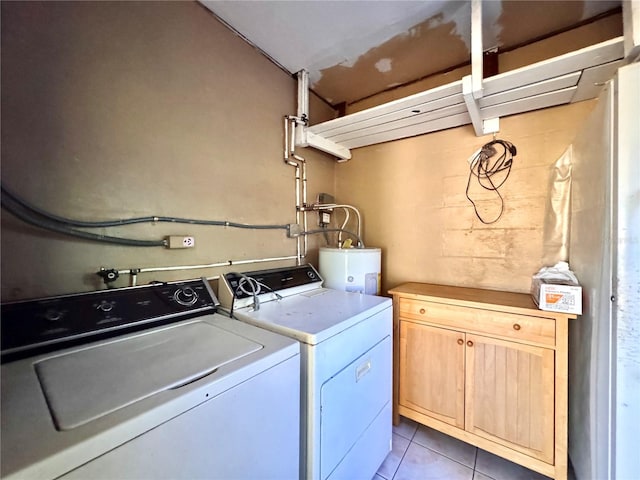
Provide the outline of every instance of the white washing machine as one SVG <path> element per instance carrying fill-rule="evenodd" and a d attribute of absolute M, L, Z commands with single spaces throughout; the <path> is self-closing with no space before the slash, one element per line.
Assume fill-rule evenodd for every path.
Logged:
<path fill-rule="evenodd" d="M 312 480 L 340 479 L 351 480 L 371 480 L 391 449 L 392 411 L 392 302 L 388 298 L 322 288 L 322 280 L 311 264 L 295 267 L 225 275 L 219 289 L 220 302 L 232 311 L 233 316 L 241 321 L 297 339 L 301 345 L 301 478 Z"/>
<path fill-rule="evenodd" d="M 297 479 L 299 472 L 299 344 L 291 339 L 215 314 L 217 301 L 205 280 L 111 290 L 2 305 L 1 430 L 1 478 L 6 479 L 225 479 Z"/>

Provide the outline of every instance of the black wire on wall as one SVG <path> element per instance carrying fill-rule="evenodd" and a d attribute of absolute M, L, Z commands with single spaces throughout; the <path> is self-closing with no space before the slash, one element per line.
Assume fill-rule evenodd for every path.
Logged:
<path fill-rule="evenodd" d="M 510 174 L 513 163 L 513 158 L 517 153 L 516 146 L 507 141 L 496 139 L 484 145 L 471 161 L 469 175 L 465 193 L 467 198 L 473 206 L 477 218 L 484 224 L 492 224 L 498 221 L 502 216 L 504 209 L 504 200 L 498 189 L 505 183 Z M 496 192 L 500 201 L 500 210 L 497 216 L 492 220 L 485 220 L 478 211 L 476 204 L 469 195 L 469 189 L 472 176 L 475 176 L 480 186 L 487 190 Z M 501 173 L 504 177 L 497 183 L 494 182 L 493 178 Z"/>

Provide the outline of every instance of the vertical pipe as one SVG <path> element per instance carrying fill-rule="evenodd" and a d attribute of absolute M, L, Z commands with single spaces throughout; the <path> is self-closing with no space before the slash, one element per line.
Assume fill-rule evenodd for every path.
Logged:
<path fill-rule="evenodd" d="M 291 127 L 291 132 L 289 150 L 290 154 L 295 155 L 295 145 L 296 131 L 295 133 L 297 122 L 297 118 L 295 117 L 290 117 Z"/>
<path fill-rule="evenodd" d="M 301 119 L 296 117 L 289 117 L 291 122 L 291 130 L 289 150 L 289 155 L 297 161 L 302 170 L 302 197 L 298 196 L 297 208 L 298 212 L 302 211 L 303 224 L 302 225 L 303 231 L 307 231 L 308 224 L 307 221 L 307 213 L 306 209 L 307 205 L 307 187 L 306 164 L 306 160 L 295 153 L 296 128 Z M 302 258 L 306 257 L 308 249 L 308 240 L 306 235 L 303 235 L 302 241 L 303 243 L 302 254 Z"/>
<path fill-rule="evenodd" d="M 303 69 L 297 73 L 298 84 L 297 97 L 297 117 L 289 117 L 291 121 L 291 143 L 289 147 L 289 153 L 298 163 L 301 167 L 302 171 L 302 198 L 298 197 L 298 203 L 302 205 L 303 231 L 307 232 L 307 188 L 306 163 L 305 159 L 295 154 L 296 138 L 296 133 L 295 128 L 299 123 L 303 130 L 300 130 L 302 139 L 304 137 L 304 126 L 308 124 L 309 114 L 309 76 L 307 71 Z M 308 242 L 307 235 L 303 235 L 303 258 L 307 256 Z"/>
<path fill-rule="evenodd" d="M 288 116 L 284 116 L 284 150 L 284 159 L 285 163 L 288 163 L 289 159 L 289 139 L 288 141 L 289 135 L 289 120 Z"/>
<path fill-rule="evenodd" d="M 297 112 L 298 120 L 305 121 L 308 117 L 309 102 L 309 98 L 308 94 L 309 90 L 308 83 L 309 85 L 308 73 L 305 69 L 299 71 L 297 75 L 298 81 L 298 107 Z"/>
<path fill-rule="evenodd" d="M 471 46 L 472 68 L 472 73 L 471 78 L 473 99 L 478 99 L 483 97 L 483 49 L 482 26 L 482 0 L 472 0 L 471 5 Z"/>
<path fill-rule="evenodd" d="M 299 226 L 300 222 L 301 213 L 300 209 L 301 205 L 300 198 L 300 166 L 296 164 L 295 174 L 296 208 L 296 222 Z M 304 253 L 301 249 L 301 240 L 300 236 L 296 238 L 297 252 L 297 257 L 298 259 L 296 263 L 299 265 L 301 262 L 301 258 Z M 304 239 L 306 240 L 306 235 L 303 235 Z"/>
<path fill-rule="evenodd" d="M 291 123 L 292 136 L 291 139 L 293 143 L 295 132 L 295 122 L 293 122 L 289 116 L 284 116 L 284 140 L 285 144 L 284 153 L 284 160 L 286 164 L 295 167 L 295 199 L 296 219 L 296 223 L 300 225 L 300 167 L 299 162 L 290 160 L 292 150 L 294 143 L 290 144 L 289 133 L 289 124 Z M 301 262 L 302 250 L 299 236 L 296 240 L 296 262 L 299 266 Z"/>
<path fill-rule="evenodd" d="M 294 117 L 290 117 L 291 127 L 291 133 L 289 149 L 290 155 L 294 158 L 296 166 L 296 223 L 300 225 L 301 211 L 301 207 L 305 204 L 301 198 L 300 180 L 301 168 L 299 160 L 295 153 L 295 140 L 297 119 Z M 302 235 L 303 238 L 297 237 L 297 251 L 298 257 L 297 264 L 300 265 L 304 256 L 306 256 L 306 235 Z M 306 188 L 303 184 L 303 190 Z M 306 228 L 303 227 L 305 232 Z M 303 178 L 305 176 L 303 172 Z"/>
<path fill-rule="evenodd" d="M 305 233 L 308 229 L 307 220 L 307 185 L 306 164 L 306 160 L 302 159 L 302 206 L 304 207 L 303 214 L 303 230 Z M 303 258 L 306 258 L 307 254 L 308 246 L 308 239 L 307 235 L 303 235 Z"/>

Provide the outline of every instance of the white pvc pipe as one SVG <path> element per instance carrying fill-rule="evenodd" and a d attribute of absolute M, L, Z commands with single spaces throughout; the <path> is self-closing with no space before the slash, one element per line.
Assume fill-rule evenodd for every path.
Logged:
<path fill-rule="evenodd" d="M 285 117 L 290 124 L 285 127 L 285 141 L 287 144 L 285 147 L 285 162 L 290 165 L 296 165 L 298 169 L 296 171 L 296 221 L 300 225 L 300 214 L 302 211 L 302 225 L 303 231 L 307 231 L 308 222 L 307 221 L 307 187 L 306 160 L 295 153 L 295 148 L 296 128 L 301 119 L 297 117 L 289 116 Z M 306 257 L 308 249 L 308 240 L 305 234 L 302 239 L 298 237 L 297 242 L 298 260 L 297 264 L 301 264 L 302 259 Z M 302 191 L 300 191 L 300 169 L 302 174 Z M 302 241 L 302 247 L 299 245 Z"/>
<path fill-rule="evenodd" d="M 261 263 L 290 260 L 297 260 L 298 256 L 280 256 L 282 257 L 261 258 L 257 259 L 237 260 L 231 260 L 207 264 L 174 266 L 153 267 L 134 269 L 117 269 L 118 274 L 130 274 L 132 278 L 132 286 L 135 286 L 137 282 L 137 275 L 141 273 L 161 272 L 170 271 L 182 271 L 198 269 L 216 268 L 220 267 L 238 265 Z"/>
<path fill-rule="evenodd" d="M 300 224 L 300 212 L 301 208 L 300 191 L 300 162 L 290 160 L 290 157 L 295 144 L 295 121 L 289 116 L 284 116 L 284 141 L 285 145 L 284 154 L 284 162 L 288 165 L 295 167 L 295 198 L 296 220 L 296 224 Z M 302 253 L 301 242 L 301 238 L 296 238 L 296 264 L 301 264 Z M 291 143 L 289 143 L 289 125 L 291 122 Z M 305 243 L 304 256 L 306 256 L 306 245 Z M 306 190 L 306 183 L 303 188 Z M 306 176 L 306 172 L 303 176 Z"/>
<path fill-rule="evenodd" d="M 302 213 L 303 223 L 303 231 L 307 231 L 308 227 L 307 222 L 307 212 L 306 208 L 307 204 L 307 183 L 306 164 L 306 160 L 299 156 L 294 153 L 293 156 L 295 159 L 299 161 L 302 167 L 302 196 L 301 203 L 304 208 Z M 308 249 L 308 240 L 306 234 L 303 238 L 303 258 L 306 257 Z"/>
<path fill-rule="evenodd" d="M 356 213 L 357 221 L 357 233 L 359 238 L 362 238 L 361 231 L 361 216 L 359 210 L 355 207 L 350 205 L 342 204 L 315 204 L 312 208 L 319 210 L 333 209 L 335 208 L 352 209 Z M 344 228 L 346 224 L 341 227 Z"/>
<path fill-rule="evenodd" d="M 307 71 L 303 69 L 297 73 L 298 83 L 298 97 L 297 114 L 299 119 L 308 118 L 309 116 L 309 76 Z"/>
<path fill-rule="evenodd" d="M 345 208 L 344 207 L 345 217 L 344 221 L 341 227 L 341 229 L 345 229 L 348 223 L 350 216 L 349 209 Z M 341 247 L 342 245 L 342 233 L 344 232 L 339 232 L 338 237 L 338 246 Z M 358 234 L 359 236 L 359 231 Z"/>

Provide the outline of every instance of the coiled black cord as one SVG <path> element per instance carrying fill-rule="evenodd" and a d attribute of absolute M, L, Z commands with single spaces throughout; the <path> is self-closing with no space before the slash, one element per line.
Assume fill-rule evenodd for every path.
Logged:
<path fill-rule="evenodd" d="M 484 224 L 491 224 L 497 222 L 502 216 L 504 209 L 504 200 L 498 189 L 505 183 L 509 176 L 513 163 L 513 158 L 517 153 L 516 147 L 508 141 L 496 139 L 482 146 L 478 153 L 471 162 L 469 175 L 465 193 L 467 198 L 473 206 L 477 218 Z M 500 200 L 500 211 L 495 219 L 488 221 L 482 218 L 478 210 L 475 202 L 469 197 L 469 190 L 472 176 L 476 177 L 480 186 L 487 190 L 496 192 Z M 494 182 L 493 177 L 500 174 L 504 175 L 499 182 Z M 502 152 L 498 155 L 500 149 Z"/>

